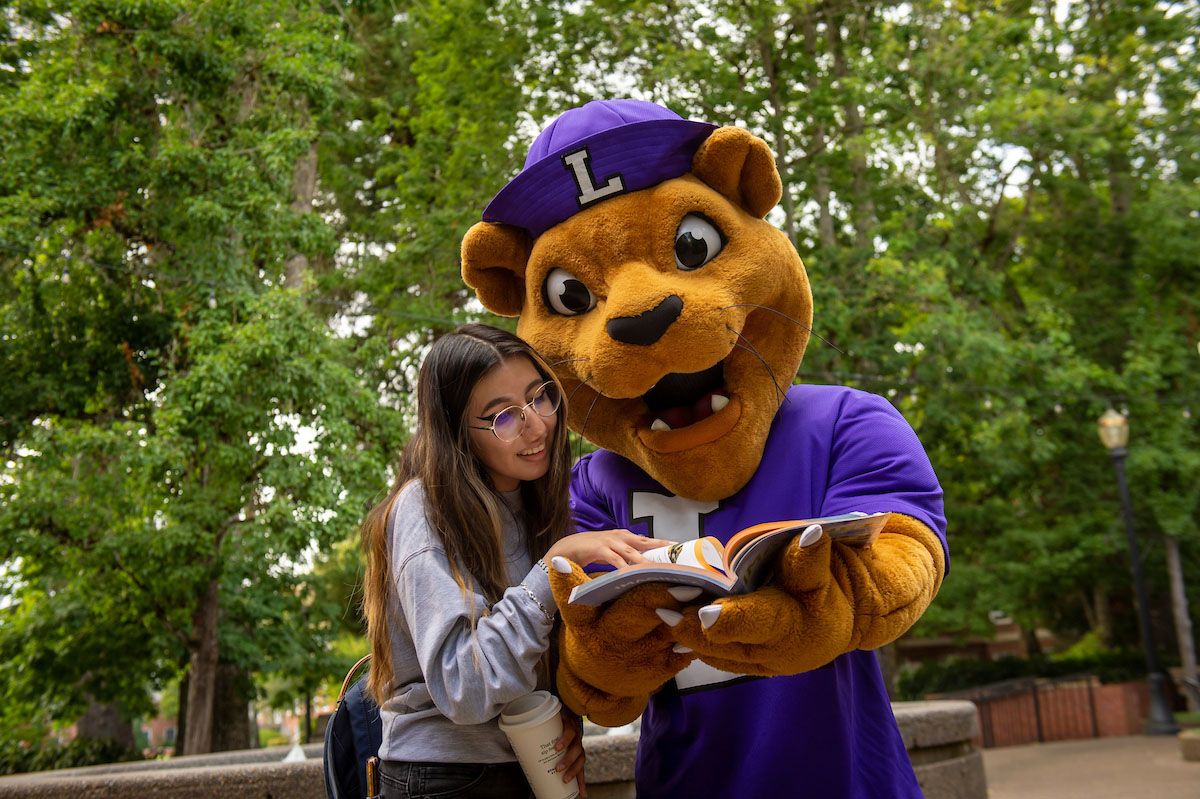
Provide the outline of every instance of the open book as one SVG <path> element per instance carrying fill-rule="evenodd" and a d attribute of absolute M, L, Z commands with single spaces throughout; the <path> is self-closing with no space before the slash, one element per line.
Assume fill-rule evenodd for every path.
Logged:
<path fill-rule="evenodd" d="M 790 541 L 813 525 L 817 525 L 834 541 L 853 546 L 869 546 L 874 542 L 890 516 L 887 512 L 871 514 L 854 512 L 835 516 L 759 524 L 735 533 L 724 546 L 712 537 L 668 545 L 643 553 L 650 562 L 632 564 L 597 576 L 573 589 L 569 601 L 573 604 L 596 606 L 612 600 L 635 586 L 647 583 L 665 583 L 698 587 L 711 593 L 723 596 L 753 591 L 769 581 L 776 556 Z"/>

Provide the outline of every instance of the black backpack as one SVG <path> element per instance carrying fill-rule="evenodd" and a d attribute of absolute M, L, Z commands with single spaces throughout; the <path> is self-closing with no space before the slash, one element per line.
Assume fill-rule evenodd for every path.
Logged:
<path fill-rule="evenodd" d="M 366 675 L 351 683 L 354 674 L 371 658 L 369 654 L 358 661 L 347 674 L 340 690 L 337 706 L 326 727 L 324 741 L 324 773 L 327 799 L 369 799 L 378 795 L 378 751 L 382 742 L 382 725 L 378 707 L 366 692 Z"/>

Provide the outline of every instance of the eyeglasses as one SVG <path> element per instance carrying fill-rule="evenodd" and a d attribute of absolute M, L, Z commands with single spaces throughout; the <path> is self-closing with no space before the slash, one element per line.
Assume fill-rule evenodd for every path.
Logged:
<path fill-rule="evenodd" d="M 491 421 L 488 427 L 471 425 L 472 429 L 489 430 L 501 441 L 507 443 L 516 440 L 524 431 L 526 424 L 526 409 L 531 409 L 542 417 L 552 417 L 557 411 L 561 402 L 561 395 L 557 384 L 551 380 L 538 386 L 532 399 L 523 406 L 510 406 L 489 417 L 478 417 L 484 421 Z"/>

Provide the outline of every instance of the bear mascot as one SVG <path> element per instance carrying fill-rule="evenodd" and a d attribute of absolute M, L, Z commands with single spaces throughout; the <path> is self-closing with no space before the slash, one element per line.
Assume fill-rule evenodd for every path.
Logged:
<path fill-rule="evenodd" d="M 871 547 L 848 547 L 813 529 L 794 539 L 776 558 L 770 583 L 749 593 L 714 600 L 697 589 L 644 584 L 597 608 L 569 605 L 570 590 L 590 578 L 579 566 L 558 558 L 550 573 L 563 624 L 559 639 L 558 690 L 570 708 L 600 724 L 616 726 L 642 716 L 635 782 L 641 797 L 827 797 L 840 799 L 921 796 L 872 650 L 894 640 L 912 625 L 935 596 L 948 565 L 941 488 L 913 429 L 886 399 L 846 387 L 793 384 L 809 337 L 813 304 L 807 273 L 791 241 L 765 218 L 781 197 L 781 183 L 770 148 L 746 130 L 686 120 L 656 103 L 606 99 L 569 110 L 541 131 L 521 172 L 497 194 L 462 242 L 462 276 L 488 310 L 519 318 L 517 330 L 553 367 L 569 397 L 569 427 L 601 449 L 580 458 L 572 473 L 571 508 L 579 530 L 620 528 L 676 542 L 711 535 L 721 541 L 754 524 L 857 512 L 891 512 L 885 527 Z"/>

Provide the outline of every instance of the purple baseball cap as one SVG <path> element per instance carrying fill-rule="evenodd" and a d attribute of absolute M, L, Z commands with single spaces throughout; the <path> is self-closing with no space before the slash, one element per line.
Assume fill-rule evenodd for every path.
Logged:
<path fill-rule="evenodd" d="M 618 99 L 593 101 L 563 113 L 541 132 L 530 148 L 523 170 L 492 199 L 483 213 L 483 221 L 523 227 L 534 239 L 579 211 L 609 197 L 636 191 L 689 172 L 695 151 L 717 126 L 685 119 L 666 108 L 647 101 Z"/>

